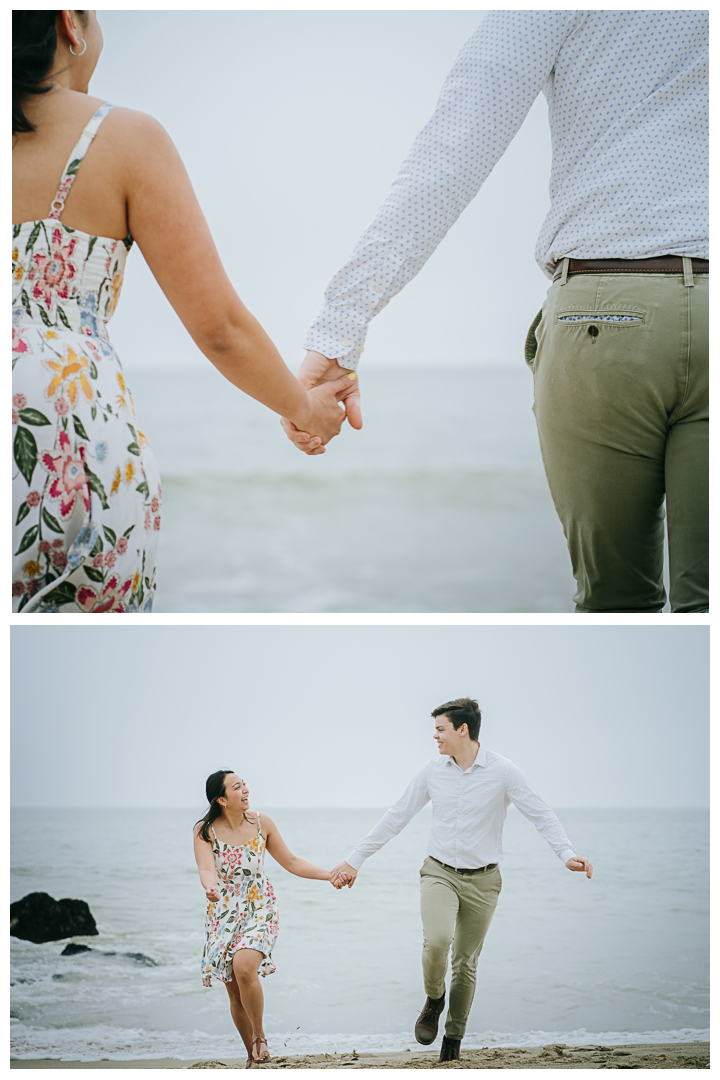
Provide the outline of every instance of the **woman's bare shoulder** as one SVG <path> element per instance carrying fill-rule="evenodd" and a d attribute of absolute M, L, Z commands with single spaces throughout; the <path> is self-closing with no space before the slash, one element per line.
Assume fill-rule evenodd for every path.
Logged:
<path fill-rule="evenodd" d="M 160 122 L 151 115 L 133 109 L 117 106 L 107 116 L 100 130 L 104 136 L 105 151 L 118 175 L 125 178 L 129 191 L 133 191 L 139 184 L 145 186 L 150 182 L 150 189 L 154 191 L 154 184 L 158 177 L 174 175 L 175 171 L 182 166 L 179 155 L 169 134 Z"/>
<path fill-rule="evenodd" d="M 161 123 L 151 115 L 132 109 L 117 105 L 107 116 L 103 125 L 108 135 L 112 135 L 114 141 L 123 141 L 133 145 L 136 153 L 139 146 L 144 149 L 148 146 L 156 145 L 158 141 L 171 143 L 170 137 Z"/>
<path fill-rule="evenodd" d="M 149 114 L 123 106 L 115 106 L 108 116 L 106 123 L 112 123 L 119 129 L 153 133 L 165 130 L 160 122 Z"/>

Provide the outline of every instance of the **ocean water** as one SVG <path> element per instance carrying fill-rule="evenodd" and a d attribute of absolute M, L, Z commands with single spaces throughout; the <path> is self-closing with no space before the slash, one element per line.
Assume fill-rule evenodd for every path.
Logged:
<path fill-rule="evenodd" d="M 360 373 L 366 427 L 359 433 L 346 428 L 322 457 L 309 459 L 287 441 L 275 416 L 234 388 L 211 367 L 197 371 L 128 373 L 140 423 L 159 461 L 164 499 L 156 612 L 572 612 L 573 580 L 563 535 L 544 477 L 532 410 L 532 378 L 522 362 L 515 368 L 399 371 L 368 368 Z"/>
<path fill-rule="evenodd" d="M 568 872 L 528 821 L 511 808 L 505 831 L 502 895 L 480 959 L 477 988 L 465 1046 L 652 1042 L 708 1039 L 708 826 L 705 812 L 685 810 L 563 810 L 559 814 L 571 838 L 596 866 L 593 880 Z M 13 815 L 11 900 L 36 890 L 88 900 L 100 933 L 83 941 L 99 952 L 62 958 L 63 941 L 37 945 L 11 938 L 11 1049 L 14 1057 L 93 1061 L 173 1056 L 183 1059 L 238 1057 L 244 1053 L 232 1026 L 224 987 L 202 988 L 200 974 L 205 901 L 192 856 L 191 827 L 202 810 L 95 810 L 21 811 Z M 267 870 L 278 895 L 281 931 L 275 953 L 277 972 L 264 980 L 266 1028 L 272 1053 L 407 1049 L 415 1046 L 412 1029 L 423 1002 L 418 877 L 429 826 L 429 810 L 422 811 L 402 834 L 365 864 L 352 891 L 292 877 L 267 857 Z M 293 851 L 322 865 L 332 867 L 375 822 L 382 810 L 269 810 Z M 104 956 L 102 952 L 143 953 L 159 963 L 150 968 L 122 955 Z"/>

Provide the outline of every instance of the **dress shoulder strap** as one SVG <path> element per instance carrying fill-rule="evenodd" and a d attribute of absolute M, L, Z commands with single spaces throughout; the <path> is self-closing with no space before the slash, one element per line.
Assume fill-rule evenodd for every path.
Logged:
<path fill-rule="evenodd" d="M 98 108 L 83 130 L 68 160 L 55 196 L 51 204 L 49 219 L 59 220 L 64 207 L 67 196 L 71 188 L 81 163 L 104 118 L 116 106 L 107 102 Z"/>
<path fill-rule="evenodd" d="M 263 835 L 261 829 L 260 811 L 256 811 L 257 819 L 257 835 Z"/>

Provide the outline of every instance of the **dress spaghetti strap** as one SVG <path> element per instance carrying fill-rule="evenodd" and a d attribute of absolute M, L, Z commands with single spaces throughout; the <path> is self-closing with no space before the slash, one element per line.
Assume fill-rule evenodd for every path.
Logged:
<path fill-rule="evenodd" d="M 51 204 L 50 211 L 48 218 L 52 220 L 59 220 L 64 208 L 65 202 L 76 176 L 81 163 L 104 118 L 116 106 L 107 102 L 98 108 L 83 130 L 68 160 L 55 196 Z"/>

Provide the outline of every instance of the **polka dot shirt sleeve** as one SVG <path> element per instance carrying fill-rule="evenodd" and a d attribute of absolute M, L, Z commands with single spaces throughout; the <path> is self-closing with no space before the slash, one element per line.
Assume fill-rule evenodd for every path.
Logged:
<path fill-rule="evenodd" d="M 505 780 L 507 797 L 526 818 L 533 823 L 538 831 L 547 841 L 560 860 L 565 863 L 576 855 L 576 849 L 569 839 L 556 814 L 531 786 L 519 768 L 510 762 L 505 762 L 506 772 Z"/>
<path fill-rule="evenodd" d="M 415 141 L 388 194 L 345 265 L 329 283 L 322 308 L 304 344 L 355 370 L 363 349 L 369 322 L 418 272 L 476 193 L 511 141 L 540 92 L 548 99 L 553 158 L 550 186 L 551 207 L 538 240 L 535 258 L 549 277 L 560 258 L 639 258 L 666 253 L 708 258 L 707 135 L 707 11 L 559 11 L 491 11 L 461 51 L 443 87 L 434 113 Z"/>

